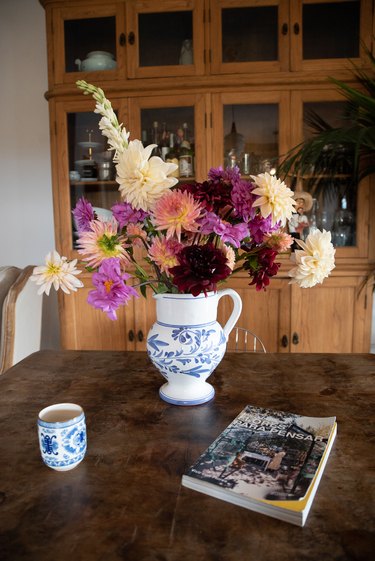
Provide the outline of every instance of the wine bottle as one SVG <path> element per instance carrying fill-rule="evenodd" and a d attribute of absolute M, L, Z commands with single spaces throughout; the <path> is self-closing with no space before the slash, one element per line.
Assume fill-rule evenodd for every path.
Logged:
<path fill-rule="evenodd" d="M 161 151 L 159 145 L 160 140 L 159 125 L 158 121 L 154 121 L 153 123 L 152 134 L 152 143 L 156 145 L 156 146 L 153 150 L 151 155 L 161 157 Z"/>
<path fill-rule="evenodd" d="M 179 169 L 180 177 L 193 177 L 193 154 L 190 143 L 186 140 L 183 140 L 181 144 L 180 150 L 179 161 Z"/>
<path fill-rule="evenodd" d="M 177 165 L 177 169 L 169 175 L 171 176 L 179 178 L 179 162 L 178 153 L 176 147 L 174 143 L 174 134 L 170 132 L 169 139 L 169 150 L 166 156 L 166 162 L 173 163 Z"/>

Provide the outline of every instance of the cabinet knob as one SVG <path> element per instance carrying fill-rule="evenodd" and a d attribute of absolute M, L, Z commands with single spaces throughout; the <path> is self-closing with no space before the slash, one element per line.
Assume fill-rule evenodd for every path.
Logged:
<path fill-rule="evenodd" d="M 286 23 L 284 23 L 281 28 L 282 35 L 287 35 L 288 33 L 288 24 Z"/>
<path fill-rule="evenodd" d="M 299 344 L 299 338 L 298 333 L 294 332 L 296 333 L 293 333 L 292 339 L 292 343 L 295 345 Z"/>
<path fill-rule="evenodd" d="M 128 36 L 128 42 L 130 45 L 134 45 L 135 41 L 135 36 L 134 32 L 130 32 Z"/>
<path fill-rule="evenodd" d="M 125 46 L 126 42 L 126 35 L 125 33 L 121 33 L 119 37 L 119 42 L 120 46 Z"/>
<path fill-rule="evenodd" d="M 281 340 L 281 344 L 283 348 L 284 348 L 288 347 L 289 341 L 287 335 L 283 335 L 282 339 Z"/>
<path fill-rule="evenodd" d="M 138 333 L 138 341 L 141 342 L 143 341 L 144 337 L 142 330 L 139 330 Z"/>
<path fill-rule="evenodd" d="M 132 341 L 130 342 L 134 341 L 135 337 L 134 331 L 133 330 L 129 330 L 128 337 L 129 341 Z"/>
<path fill-rule="evenodd" d="M 295 23 L 293 27 L 294 33 L 296 35 L 298 35 L 300 31 L 300 27 L 298 23 Z"/>

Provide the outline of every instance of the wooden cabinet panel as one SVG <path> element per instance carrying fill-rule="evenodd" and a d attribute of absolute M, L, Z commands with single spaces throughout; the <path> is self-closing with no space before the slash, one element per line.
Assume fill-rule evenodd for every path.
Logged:
<path fill-rule="evenodd" d="M 303 289 L 292 285 L 291 304 L 291 352 L 353 352 L 355 326 L 360 316 L 364 314 L 365 310 L 361 310 L 358 301 L 360 283 L 357 277 L 332 277 L 325 280 L 323 284 L 309 289 Z"/>
<path fill-rule="evenodd" d="M 237 323 L 238 326 L 250 330 L 260 338 L 264 344 L 267 352 L 288 352 L 289 346 L 283 347 L 282 342 L 284 336 L 288 336 L 290 328 L 290 308 L 289 304 L 290 298 L 290 288 L 287 280 L 281 279 L 274 279 L 266 290 L 257 292 L 254 286 L 248 286 L 249 278 L 233 278 L 222 287 L 229 287 L 235 289 L 241 297 L 243 306 L 241 315 Z M 222 298 L 219 303 L 218 321 L 224 326 L 232 310 L 232 304 L 230 298 Z M 228 346 L 228 350 L 233 350 L 235 345 L 234 340 L 234 334 L 232 333 L 229 339 Z"/>
<path fill-rule="evenodd" d="M 95 309 L 87 303 L 87 295 L 92 288 L 90 276 L 84 279 L 85 287 L 70 295 L 59 294 L 60 299 L 62 346 L 67 349 L 96 350 L 135 350 L 135 339 L 131 341 L 130 331 L 134 329 L 134 302 L 130 301 L 128 305 L 120 308 L 117 313 L 118 321 L 112 321 L 100 310 Z"/>

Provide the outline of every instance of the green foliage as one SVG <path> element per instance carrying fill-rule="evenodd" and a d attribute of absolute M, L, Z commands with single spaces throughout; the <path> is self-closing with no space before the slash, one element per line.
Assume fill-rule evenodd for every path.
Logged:
<path fill-rule="evenodd" d="M 345 124 L 341 127 L 333 128 L 316 113 L 312 112 L 308 115 L 305 121 L 313 131 L 313 136 L 289 151 L 279 166 L 278 174 L 283 176 L 308 174 L 314 167 L 314 173 L 329 174 L 333 176 L 341 171 L 337 167 L 342 165 L 342 158 L 345 159 L 346 168 L 352 175 L 352 182 L 356 183 L 365 177 L 375 172 L 375 57 L 366 49 L 371 68 L 365 71 L 359 68 L 352 62 L 353 74 L 358 83 L 358 88 L 333 78 L 329 79 L 346 98 L 345 107 L 342 117 Z"/>

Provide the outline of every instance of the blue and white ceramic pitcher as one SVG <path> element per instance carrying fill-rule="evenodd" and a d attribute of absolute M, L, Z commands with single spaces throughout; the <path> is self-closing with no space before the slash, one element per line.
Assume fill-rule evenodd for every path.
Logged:
<path fill-rule="evenodd" d="M 205 403 L 214 397 L 214 388 L 206 380 L 220 362 L 224 355 L 229 335 L 240 315 L 242 308 L 242 302 L 238 293 L 231 289 L 226 289 L 216 292 L 211 292 L 195 297 L 189 294 L 155 294 L 157 320 L 152 327 L 147 337 L 147 350 L 151 360 L 167 381 L 159 390 L 160 396 L 163 400 L 176 405 L 195 405 Z M 224 296 L 231 297 L 234 305 L 232 313 L 224 327 L 217 322 L 217 314 L 218 302 Z"/>

